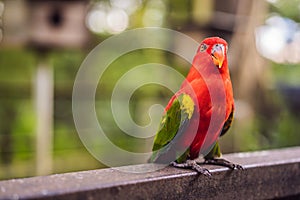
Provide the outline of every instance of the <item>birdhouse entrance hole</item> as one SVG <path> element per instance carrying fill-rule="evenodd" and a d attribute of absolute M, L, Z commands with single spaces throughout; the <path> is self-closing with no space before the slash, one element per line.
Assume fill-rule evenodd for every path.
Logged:
<path fill-rule="evenodd" d="M 63 22 L 63 14 L 61 9 L 57 7 L 55 7 L 50 13 L 49 17 L 48 15 L 48 20 L 51 26 L 54 27 L 58 27 L 62 26 Z"/>

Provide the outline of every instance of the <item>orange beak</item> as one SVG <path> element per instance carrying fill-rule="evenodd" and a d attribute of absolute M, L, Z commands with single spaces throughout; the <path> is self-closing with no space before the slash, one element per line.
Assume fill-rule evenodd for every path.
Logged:
<path fill-rule="evenodd" d="M 221 68 L 225 58 L 224 47 L 223 45 L 218 44 L 214 46 L 211 53 L 212 58 L 215 65 L 219 68 Z"/>

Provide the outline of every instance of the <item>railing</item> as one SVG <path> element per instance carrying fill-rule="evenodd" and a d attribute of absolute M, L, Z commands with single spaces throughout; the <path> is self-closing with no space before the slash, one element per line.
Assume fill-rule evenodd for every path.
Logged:
<path fill-rule="evenodd" d="M 38 177 L 0 181 L 0 199 L 119 199 L 117 200 L 126 199 L 300 199 L 300 147 L 293 147 L 284 149 L 246 153 L 240 153 L 223 155 L 225 158 L 234 162 L 242 164 L 245 170 L 228 170 L 227 168 L 215 166 L 206 166 L 212 174 L 210 178 L 188 170 L 183 170 L 171 167 L 167 167 L 161 170 L 150 173 L 127 173 L 114 169 L 104 169 L 78 172 Z M 138 166 L 129 166 L 131 169 L 135 167 L 144 167 L 140 165 Z"/>

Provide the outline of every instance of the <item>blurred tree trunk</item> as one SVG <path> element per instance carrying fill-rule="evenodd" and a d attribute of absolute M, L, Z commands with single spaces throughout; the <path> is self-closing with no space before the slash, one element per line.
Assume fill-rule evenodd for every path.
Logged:
<path fill-rule="evenodd" d="M 268 12 L 268 4 L 266 1 L 256 0 L 247 1 L 239 0 L 237 9 L 235 31 L 231 41 L 230 54 L 230 61 L 235 98 L 237 99 L 236 110 L 235 132 L 238 132 L 234 140 L 235 151 L 251 149 L 251 145 L 254 149 L 260 146 L 264 146 L 264 139 L 270 139 L 268 125 L 260 126 L 264 123 L 270 123 L 270 118 L 274 117 L 277 109 L 268 96 L 271 80 L 271 73 L 268 61 L 267 61 L 260 56 L 256 50 L 255 31 L 256 27 L 263 24 Z M 248 144 L 247 148 L 238 144 Z M 257 142 L 257 145 L 250 144 L 252 142 Z M 242 132 L 248 128 L 248 133 Z M 269 120 L 263 120 L 267 118 Z M 251 131 L 249 133 L 249 127 Z"/>
<path fill-rule="evenodd" d="M 231 71 L 236 75 L 232 78 L 235 86 L 235 94 L 236 98 L 243 99 L 250 99 L 251 102 L 255 102 L 257 98 L 255 95 L 257 90 L 257 86 L 261 86 L 261 88 L 265 88 L 267 83 L 266 79 L 269 78 L 265 76 L 268 74 L 268 63 L 258 54 L 256 50 L 255 39 L 255 28 L 260 25 L 264 23 L 265 17 L 267 13 L 267 2 L 259 0 L 253 0 L 249 1 L 239 0 L 238 4 L 238 8 L 236 17 L 236 21 L 235 32 L 232 38 L 231 45 L 231 50 L 230 55 L 233 55 L 230 60 L 231 66 Z M 239 19 L 247 19 L 246 21 Z"/>

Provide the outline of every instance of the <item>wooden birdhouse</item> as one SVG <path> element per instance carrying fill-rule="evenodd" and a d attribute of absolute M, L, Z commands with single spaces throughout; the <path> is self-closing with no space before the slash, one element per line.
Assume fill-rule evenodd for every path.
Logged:
<path fill-rule="evenodd" d="M 87 42 L 89 35 L 89 33 L 85 25 L 85 19 L 87 10 L 88 0 L 27 0 L 29 8 L 29 44 L 38 48 L 48 49 L 55 48 L 79 48 L 84 46 Z"/>

